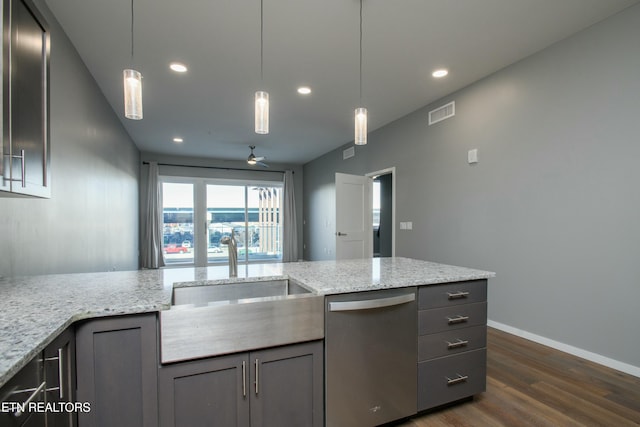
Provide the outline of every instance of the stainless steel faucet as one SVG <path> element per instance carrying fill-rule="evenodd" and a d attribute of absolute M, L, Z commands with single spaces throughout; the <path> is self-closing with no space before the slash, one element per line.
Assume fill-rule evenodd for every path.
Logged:
<path fill-rule="evenodd" d="M 237 277 L 237 245 L 234 234 L 234 230 L 232 229 L 230 238 L 228 235 L 224 237 L 219 241 L 223 244 L 228 245 L 229 270 L 229 277 Z"/>

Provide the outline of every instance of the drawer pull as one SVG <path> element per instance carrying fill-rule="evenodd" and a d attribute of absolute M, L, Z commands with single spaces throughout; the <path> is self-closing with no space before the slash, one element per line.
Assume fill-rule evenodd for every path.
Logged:
<path fill-rule="evenodd" d="M 37 388 L 33 388 L 13 391 L 11 394 L 18 394 L 30 392 L 31 394 L 26 401 L 23 402 L 22 408 L 28 406 L 33 400 L 37 398 L 38 395 L 46 389 L 46 382 L 42 382 Z M 13 414 L 16 418 L 21 416 L 25 413 L 21 410 L 23 409 L 19 409 Z"/>
<path fill-rule="evenodd" d="M 466 298 L 469 296 L 469 292 L 463 291 L 460 291 L 456 292 L 447 292 L 448 298 L 449 300 Z"/>
<path fill-rule="evenodd" d="M 458 315 L 458 316 L 451 318 L 453 317 L 447 317 L 448 323 L 449 324 L 451 325 L 454 324 L 464 323 L 468 321 L 470 317 L 466 316 Z"/>
<path fill-rule="evenodd" d="M 456 342 L 451 342 L 447 341 L 447 348 L 450 349 L 454 349 L 462 347 L 466 347 L 470 341 L 458 339 L 457 340 Z"/>
<path fill-rule="evenodd" d="M 450 386 L 458 384 L 464 383 L 468 380 L 469 376 L 457 374 L 457 377 L 452 379 L 453 378 L 446 377 L 447 379 L 447 385 Z"/>

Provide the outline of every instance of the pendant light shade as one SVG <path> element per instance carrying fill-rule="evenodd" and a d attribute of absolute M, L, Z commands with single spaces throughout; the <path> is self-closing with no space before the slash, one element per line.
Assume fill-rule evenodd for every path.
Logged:
<path fill-rule="evenodd" d="M 125 113 L 126 118 L 134 120 L 140 120 L 143 118 L 142 95 L 142 76 L 140 72 L 132 69 L 126 69 L 123 71 L 124 91 Z"/>
<path fill-rule="evenodd" d="M 255 133 L 260 134 L 269 134 L 269 94 L 264 91 L 257 91 L 255 94 Z"/>
<path fill-rule="evenodd" d="M 356 145 L 363 145 L 367 144 L 367 109 L 363 107 L 355 108 L 355 128 L 354 141 Z"/>

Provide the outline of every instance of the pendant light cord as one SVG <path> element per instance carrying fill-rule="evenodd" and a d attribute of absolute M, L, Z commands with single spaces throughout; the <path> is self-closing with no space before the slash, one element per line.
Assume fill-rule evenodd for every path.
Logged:
<path fill-rule="evenodd" d="M 360 0 L 360 15 L 359 38 L 359 93 L 360 103 L 362 106 L 362 63 L 363 51 L 362 47 L 363 33 L 362 27 L 363 17 L 363 0 Z"/>
<path fill-rule="evenodd" d="M 131 0 L 131 58 L 133 61 L 134 53 L 134 0 Z"/>
<path fill-rule="evenodd" d="M 263 83 L 263 0 L 260 0 L 260 75 L 261 83 Z"/>

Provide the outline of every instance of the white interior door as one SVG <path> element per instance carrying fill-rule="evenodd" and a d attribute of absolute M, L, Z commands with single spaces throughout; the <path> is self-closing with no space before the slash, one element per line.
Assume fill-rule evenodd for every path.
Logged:
<path fill-rule="evenodd" d="M 368 258 L 373 257 L 372 228 L 372 179 L 369 177 L 336 173 L 336 259 L 345 259 Z"/>

